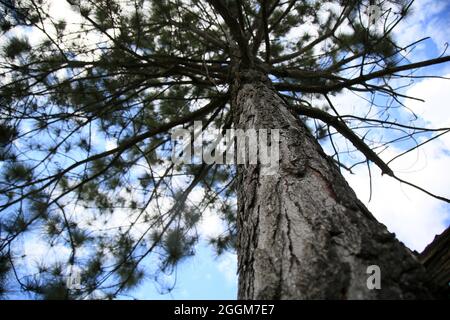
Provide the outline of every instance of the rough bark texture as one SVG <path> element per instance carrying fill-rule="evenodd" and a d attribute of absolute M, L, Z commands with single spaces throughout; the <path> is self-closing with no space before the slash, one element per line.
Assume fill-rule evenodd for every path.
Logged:
<path fill-rule="evenodd" d="M 417 254 L 419 259 L 426 269 L 427 274 L 435 288 L 435 292 L 437 293 L 439 298 L 443 298 L 450 299 L 450 227 L 440 234 L 436 236 L 432 243 L 427 246 L 421 254 Z"/>
<path fill-rule="evenodd" d="M 332 161 L 324 153 L 320 146 L 303 125 L 288 109 L 286 104 L 272 88 L 271 84 L 258 74 L 249 72 L 241 76 L 241 83 L 235 88 L 233 102 L 235 126 L 241 129 L 280 129 L 280 167 L 277 175 L 260 175 L 260 165 L 241 165 L 238 169 L 238 263 L 239 280 L 238 299 L 410 299 L 431 297 L 425 283 L 424 269 L 412 253 L 389 232 L 384 225 L 378 222 L 357 198 Z M 369 265 L 378 265 L 381 269 L 381 290 L 368 290 L 366 283 L 369 276 L 366 272 Z"/>

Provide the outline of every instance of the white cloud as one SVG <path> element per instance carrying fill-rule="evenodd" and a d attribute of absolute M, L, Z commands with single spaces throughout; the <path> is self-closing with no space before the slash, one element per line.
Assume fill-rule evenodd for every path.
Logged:
<path fill-rule="evenodd" d="M 222 221 L 216 213 L 208 209 L 203 215 L 198 227 L 199 232 L 201 236 L 207 239 L 209 238 L 213 238 L 218 236 L 224 232 L 224 225 Z"/>
<path fill-rule="evenodd" d="M 19 273 L 22 275 L 36 274 L 38 266 L 50 266 L 53 264 L 66 262 L 71 253 L 71 249 L 68 247 L 57 243 L 50 247 L 47 241 L 39 231 L 27 235 L 22 242 L 23 244 L 20 250 L 21 259 L 19 261 L 20 266 Z M 17 250 L 16 246 L 13 250 Z"/>
<path fill-rule="evenodd" d="M 346 174 L 347 179 L 361 200 L 366 203 L 373 214 L 393 232 L 397 234 L 398 238 L 411 248 L 420 251 L 433 240 L 434 236 L 440 233 L 447 227 L 450 217 L 450 211 L 448 205 L 404 184 L 386 176 L 381 176 L 381 172 L 372 164 L 372 174 L 373 194 L 372 201 L 368 204 L 369 194 L 369 181 L 366 168 L 362 167 L 355 170 L 355 175 Z M 448 134 L 423 146 L 418 150 L 412 152 L 392 162 L 390 166 L 399 177 L 422 187 L 438 195 L 450 197 L 450 171 L 448 170 L 450 162 L 450 138 Z M 414 111 L 419 117 L 419 121 L 430 127 L 450 126 L 450 111 L 448 107 L 448 101 L 450 101 L 449 81 L 440 79 L 427 79 L 415 85 L 409 89 L 407 94 L 425 99 L 425 103 L 412 100 L 406 101 L 406 107 Z M 388 160 L 405 150 L 395 148 L 391 148 L 382 154 L 383 160 Z M 424 137 L 419 141 L 424 141 Z"/>
<path fill-rule="evenodd" d="M 435 78 L 422 81 L 409 89 L 406 94 L 410 96 L 419 97 L 425 100 L 425 103 L 414 100 L 410 100 L 407 106 L 413 111 L 431 127 L 440 128 L 447 127 L 445 128 L 450 128 L 450 110 L 449 106 L 450 98 L 450 80 L 440 79 Z M 446 134 L 441 138 L 450 151 L 450 134 Z M 450 73 L 443 76 L 450 79 Z"/>
<path fill-rule="evenodd" d="M 226 281 L 226 284 L 230 286 L 232 285 L 236 285 L 237 278 L 236 274 L 237 270 L 237 258 L 236 254 L 232 254 L 232 253 L 227 252 L 218 258 L 217 268 L 223 275 Z"/>
<path fill-rule="evenodd" d="M 197 229 L 201 238 L 206 239 L 215 238 L 221 234 L 225 231 L 225 227 L 224 223 L 216 212 L 209 208 L 204 212 L 200 221 Z M 190 202 L 200 204 L 204 197 L 204 190 L 198 187 L 196 187 L 192 192 L 189 197 Z"/>
<path fill-rule="evenodd" d="M 422 251 L 426 245 L 432 241 L 435 235 L 441 233 L 447 226 L 450 215 L 447 205 L 413 188 L 403 184 L 387 176 L 382 176 L 379 169 L 372 165 L 372 199 L 369 203 L 369 181 L 367 169 L 363 167 L 356 169 L 354 175 L 346 174 L 346 178 L 357 194 L 360 200 L 364 202 L 372 213 L 378 220 L 386 225 L 391 232 L 395 232 L 399 240 L 403 241 L 409 248 Z M 450 161 L 450 157 L 443 154 L 441 149 L 434 143 L 426 146 L 423 152 L 431 156 L 427 159 L 427 164 L 424 168 L 419 160 L 415 166 L 410 166 L 414 156 L 413 154 L 397 161 L 394 167 L 397 174 L 402 178 L 443 196 L 450 196 L 450 188 L 449 177 L 447 168 Z M 408 172 L 401 172 L 404 168 L 409 168 Z"/>
<path fill-rule="evenodd" d="M 439 52 L 443 50 L 446 42 L 450 42 L 450 38 L 447 31 L 450 27 L 450 20 L 446 12 L 449 7 L 449 1 L 424 0 L 417 0 L 413 3 L 411 14 L 399 24 L 394 33 L 399 43 L 404 46 L 425 37 L 430 37 Z M 427 54 L 426 51 L 427 47 L 424 45 L 420 45 L 417 49 L 412 57 L 418 60 L 425 58 Z"/>

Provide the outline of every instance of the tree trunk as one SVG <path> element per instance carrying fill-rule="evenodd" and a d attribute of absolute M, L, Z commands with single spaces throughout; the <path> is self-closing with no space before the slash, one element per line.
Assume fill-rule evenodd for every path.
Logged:
<path fill-rule="evenodd" d="M 429 244 L 420 254 L 416 254 L 424 267 L 431 282 L 434 286 L 433 292 L 440 298 L 445 299 L 450 299 L 450 226 L 446 230 L 439 235 L 436 235 L 432 243 Z"/>
<path fill-rule="evenodd" d="M 239 129 L 280 129 L 280 166 L 277 175 L 261 175 L 261 165 L 238 165 L 237 189 L 238 197 L 238 268 L 239 278 L 238 299 L 402 299 L 431 298 L 425 279 L 424 269 L 412 253 L 389 232 L 385 226 L 378 222 L 358 199 L 337 168 L 301 122 L 289 111 L 285 102 L 276 92 L 269 81 L 259 73 L 249 71 L 239 77 L 241 82 L 235 86 L 233 96 L 234 124 Z M 372 265 L 379 266 L 381 273 L 381 289 L 369 289 L 367 268 Z"/>

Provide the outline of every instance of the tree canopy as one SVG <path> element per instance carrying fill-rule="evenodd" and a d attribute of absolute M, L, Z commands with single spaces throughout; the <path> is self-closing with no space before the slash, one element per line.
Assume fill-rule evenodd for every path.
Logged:
<path fill-rule="evenodd" d="M 233 85 L 246 69 L 256 70 L 270 77 L 274 88 L 318 140 L 332 142 L 339 134 L 349 142 L 348 152 L 358 151 L 352 163 L 336 150 L 330 157 L 345 171 L 372 161 L 385 174 L 403 182 L 379 156 L 379 152 L 393 144 L 426 133 L 428 141 L 448 132 L 450 128 L 428 128 L 400 122 L 387 112 L 392 108 L 403 107 L 405 99 L 420 99 L 405 95 L 402 84 L 410 84 L 416 69 L 449 61 L 450 57 L 443 55 L 427 61 L 410 62 L 409 53 L 422 39 L 405 47 L 397 45 L 392 32 L 410 12 L 412 1 L 375 1 L 381 10 L 377 24 L 372 24 L 366 11 L 374 1 L 358 0 L 160 0 L 66 0 L 71 14 L 62 18 L 55 11 L 54 1 L 36 0 L 2 1 L 0 81 L 0 295 L 18 291 L 42 298 L 116 297 L 146 280 L 159 282 L 168 291 L 174 285 L 166 281 L 179 262 L 194 254 L 199 239 L 198 224 L 207 210 L 212 211 L 223 219 L 224 233 L 210 241 L 219 254 L 234 247 L 236 232 L 235 220 L 234 165 L 179 165 L 171 162 L 170 157 L 174 144 L 169 133 L 176 128 L 193 128 L 195 120 L 201 120 L 204 128 L 233 128 L 231 98 Z M 332 98 L 343 91 L 364 95 L 371 103 L 366 116 L 339 114 Z M 23 243 L 40 237 L 59 254 L 30 266 L 23 252 Z M 75 290 L 66 288 L 65 273 L 73 265 L 81 269 L 81 287 Z M 396 132 L 395 138 L 382 141 L 372 140 L 366 129 Z M 433 197 L 449 202 L 446 198 L 415 186 Z M 383 97 L 381 106 L 376 98 Z"/>

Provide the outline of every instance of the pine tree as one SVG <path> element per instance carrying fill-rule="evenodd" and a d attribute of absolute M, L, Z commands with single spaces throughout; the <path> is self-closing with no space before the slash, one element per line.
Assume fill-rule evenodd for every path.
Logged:
<path fill-rule="evenodd" d="M 374 97 L 381 94 L 391 98 L 384 111 L 410 98 L 390 83 L 415 76 L 409 71 L 449 61 L 449 55 L 411 64 L 403 54 L 405 48 L 394 43 L 393 30 L 409 14 L 411 1 L 384 1 L 378 25 L 368 25 L 367 8 L 374 2 L 363 0 L 307 1 L 253 0 L 67 0 L 77 21 L 54 18 L 46 0 L 2 1 L 2 8 L 15 11 L 4 25 L 0 86 L 0 202 L 0 293 L 8 294 L 8 288 L 18 288 L 33 297 L 50 299 L 115 298 L 149 279 L 159 282 L 180 263 L 194 254 L 200 237 L 196 227 L 207 209 L 217 213 L 226 225 L 226 232 L 210 241 L 219 254 L 229 249 L 238 251 L 239 299 L 362 298 L 430 298 L 433 293 L 420 262 L 359 201 L 339 171 L 351 168 L 337 153 L 327 156 L 317 141 L 332 141 L 337 134 L 345 138 L 361 154 L 362 164 L 372 162 L 387 175 L 402 182 L 377 153 L 375 146 L 357 129 L 371 123 L 381 130 L 402 129 L 406 137 L 432 132 L 445 133 L 449 128 L 422 128 L 400 122 L 339 115 L 332 98 L 339 93 L 354 92 Z M 203 129 L 280 129 L 280 168 L 275 175 L 263 175 L 261 163 L 244 165 L 178 164 L 169 160 L 176 146 L 170 135 L 176 128 L 192 129 L 199 120 Z M 57 257 L 32 267 L 24 264 L 21 243 L 42 235 Z M 382 290 L 368 290 L 366 267 L 378 264 L 384 273 Z M 77 266 L 80 271 L 80 288 L 67 288 L 67 270 Z M 30 37 L 30 29 L 42 35 L 42 42 Z M 449 203 L 447 199 L 416 186 L 433 197 Z M 192 194 L 201 192 L 201 201 L 192 201 Z M 308 24 L 317 32 L 301 29 Z M 214 142 L 204 141 L 204 148 Z"/>

